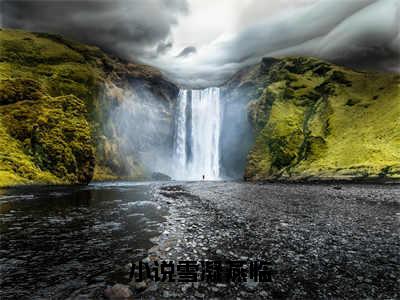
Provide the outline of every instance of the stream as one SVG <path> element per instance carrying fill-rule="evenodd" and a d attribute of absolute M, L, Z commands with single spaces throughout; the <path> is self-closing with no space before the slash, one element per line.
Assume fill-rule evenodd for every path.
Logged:
<path fill-rule="evenodd" d="M 109 282 L 126 282 L 128 273 L 125 266 L 131 260 L 137 260 L 146 256 L 147 251 L 153 244 L 150 240 L 159 234 L 160 224 L 165 218 L 167 211 L 155 202 L 152 196 L 150 183 L 118 183 L 92 184 L 88 186 L 74 187 L 28 187 L 0 191 L 0 218 L 1 251 L 0 266 L 1 270 L 0 299 L 38 299 L 42 297 L 67 298 L 74 290 L 83 293 L 81 288 L 103 286 Z"/>
<path fill-rule="evenodd" d="M 23 187 L 0 191 L 1 248 L 0 269 L 0 299 L 115 299 L 122 293 L 132 295 L 134 299 L 166 299 L 172 298 L 211 299 L 324 299 L 328 298 L 399 299 L 400 257 L 400 184 L 320 183 L 251 183 L 236 181 L 215 181 L 181 182 L 99 183 L 75 187 Z M 186 283 L 179 282 L 129 281 L 130 263 L 167 260 L 173 262 L 210 260 L 223 262 L 223 274 L 230 275 L 229 262 L 266 262 L 272 280 L 256 282 L 246 275 L 243 281 L 219 280 L 209 282 L 202 280 Z"/>

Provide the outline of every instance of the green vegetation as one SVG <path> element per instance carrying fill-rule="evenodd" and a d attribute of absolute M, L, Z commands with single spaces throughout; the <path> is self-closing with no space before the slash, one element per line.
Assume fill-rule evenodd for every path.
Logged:
<path fill-rule="evenodd" d="M 22 144 L 7 133 L 3 120 L 0 120 L 0 186 L 9 186 L 17 184 L 21 184 L 37 182 L 48 183 L 58 183 L 61 181 L 49 172 L 43 171 L 35 165 L 32 158 L 24 152 Z"/>
<path fill-rule="evenodd" d="M 392 74 L 385 74 L 358 72 L 334 65 L 312 58 L 295 57 L 272 62 L 266 71 L 262 64 L 251 69 L 240 83 L 242 85 L 258 80 L 258 94 L 249 106 L 249 114 L 256 132 L 256 141 L 249 155 L 245 178 L 252 180 L 261 180 L 281 178 L 299 179 L 312 178 L 344 179 L 349 178 L 400 178 L 400 76 Z"/>
<path fill-rule="evenodd" d="M 78 97 L 71 96 L 45 97 L 34 101 L 30 100 L 20 101 L 13 104 L 0 106 L 0 113 L 2 117 L 2 125 L 11 137 L 17 142 L 20 148 L 34 165 L 40 170 L 48 171 L 57 178 L 69 183 L 88 183 L 92 177 L 94 165 L 94 150 L 91 139 L 91 130 L 88 122 L 85 117 L 85 105 Z M 21 177 L 26 177 L 24 172 L 26 168 L 19 167 L 19 160 L 13 160 L 14 168 Z M 15 158 L 12 154 L 8 157 Z"/>
<path fill-rule="evenodd" d="M 102 123 L 111 107 L 122 100 L 115 95 L 105 95 L 105 86 L 114 86 L 116 90 L 125 86 L 132 80 L 138 79 L 145 83 L 169 85 L 162 79 L 161 73 L 150 67 L 131 63 L 127 63 L 103 53 L 99 48 L 67 40 L 57 35 L 38 33 L 31 33 L 19 30 L 0 29 L 0 187 L 30 183 L 88 183 L 95 175 L 97 180 L 106 179 L 116 179 L 122 176 L 141 177 L 143 172 L 140 165 L 128 174 L 120 169 L 123 165 L 122 158 L 116 154 L 116 137 L 105 134 Z"/>
<path fill-rule="evenodd" d="M 31 183 L 86 183 L 93 179 L 100 180 L 126 178 L 143 178 L 147 171 L 134 157 L 122 157 L 118 148 L 119 142 L 113 131 L 113 124 L 104 125 L 108 112 L 123 101 L 122 92 L 125 87 L 134 87 L 136 81 L 141 86 L 148 86 L 156 96 L 169 101 L 177 95 L 176 87 L 163 79 L 161 73 L 151 67 L 122 61 L 105 54 L 98 48 L 67 40 L 57 35 L 0 29 L 0 187 Z M 259 65 L 246 68 L 235 75 L 225 87 L 232 96 L 250 98 L 249 113 L 256 135 L 254 146 L 249 154 L 245 178 L 255 180 L 282 178 L 400 178 L 400 79 L 399 75 L 358 72 L 334 65 L 312 58 L 295 57 L 279 60 L 265 57 Z"/>
<path fill-rule="evenodd" d="M 87 107 L 97 99 L 101 73 L 94 63 L 86 60 L 84 54 L 78 52 L 70 45 L 63 44 L 45 35 L 2 29 L 0 33 L 0 130 L 2 138 L 0 144 L 0 186 L 29 183 L 87 183 L 92 177 L 94 165 L 94 145 L 92 139 L 92 128 L 88 121 Z M 87 52 L 91 51 L 92 47 L 87 47 Z"/>

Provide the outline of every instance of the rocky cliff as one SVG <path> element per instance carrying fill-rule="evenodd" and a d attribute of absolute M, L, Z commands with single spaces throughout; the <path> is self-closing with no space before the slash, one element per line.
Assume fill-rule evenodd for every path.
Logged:
<path fill-rule="evenodd" d="M 151 173 L 171 169 L 170 159 L 174 134 L 174 112 L 178 88 L 164 78 L 158 70 L 141 64 L 126 62 L 106 54 L 98 48 L 67 40 L 57 35 L 0 29 L 0 186 L 30 183 L 84 184 L 92 180 L 118 179 L 123 178 L 136 179 L 151 178 Z M 224 109 L 221 139 L 221 163 L 224 176 L 235 179 L 243 176 L 248 180 L 293 179 L 400 178 L 400 75 L 359 72 L 330 64 L 313 58 L 295 57 L 282 59 L 264 58 L 261 63 L 241 70 L 221 88 Z"/>
<path fill-rule="evenodd" d="M 139 159 L 140 153 L 122 151 L 118 127 L 109 113 L 118 109 L 126 99 L 125 91 L 129 91 L 130 97 L 136 99 L 150 98 L 158 104 L 156 108 L 160 121 L 160 127 L 165 128 L 154 141 L 161 144 L 168 144 L 168 138 L 172 135 L 174 102 L 178 92 L 177 87 L 164 79 L 159 71 L 147 66 L 125 62 L 102 52 L 99 48 L 85 45 L 67 40 L 59 36 L 40 33 L 32 33 L 16 30 L 0 29 L 0 186 L 4 186 L 27 183 L 86 183 L 93 179 L 108 179 L 124 177 L 141 178 L 146 176 L 146 168 Z M 145 152 L 154 145 L 149 142 L 140 149 Z"/>
<path fill-rule="evenodd" d="M 280 60 L 265 57 L 259 65 L 246 68 L 237 74 L 225 85 L 226 97 L 243 97 L 249 100 L 248 111 L 255 137 L 254 142 L 248 155 L 244 178 L 250 180 L 289 179 L 311 179 L 400 178 L 400 76 L 395 74 L 386 74 L 359 72 L 330 64 L 314 58 L 293 57 Z"/>

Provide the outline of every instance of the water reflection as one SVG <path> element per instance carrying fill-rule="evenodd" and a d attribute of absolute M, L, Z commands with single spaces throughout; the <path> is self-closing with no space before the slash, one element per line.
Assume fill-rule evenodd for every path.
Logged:
<path fill-rule="evenodd" d="M 1 252 L 0 265 L 1 269 L 0 298 L 33 299 L 43 297 L 65 298 L 73 291 L 95 283 L 105 284 L 116 281 L 125 282 L 127 273 L 123 266 L 132 260 L 136 260 L 144 256 L 148 248 L 152 246 L 150 239 L 158 234 L 160 222 L 164 220 L 166 212 L 152 196 L 150 184 L 131 184 L 98 184 L 85 187 L 33 187 L 7 190 L 0 195 L 0 216 Z"/>

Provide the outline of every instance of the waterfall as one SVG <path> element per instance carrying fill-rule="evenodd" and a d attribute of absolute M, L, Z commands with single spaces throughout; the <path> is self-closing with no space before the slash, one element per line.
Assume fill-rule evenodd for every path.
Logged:
<path fill-rule="evenodd" d="M 175 134 L 174 141 L 174 156 L 173 160 L 175 165 L 174 166 L 174 176 L 181 179 L 185 177 L 186 165 L 187 161 L 186 138 L 186 123 L 187 117 L 186 119 L 187 96 L 188 94 L 186 90 L 181 90 L 178 97 L 178 102 L 176 114 Z"/>
<path fill-rule="evenodd" d="M 219 88 L 214 87 L 201 90 L 181 90 L 179 95 L 176 116 L 174 151 L 174 175 L 175 179 L 184 180 L 201 180 L 204 174 L 206 180 L 216 180 L 220 178 L 220 145 L 221 123 L 221 113 L 220 92 Z"/>

